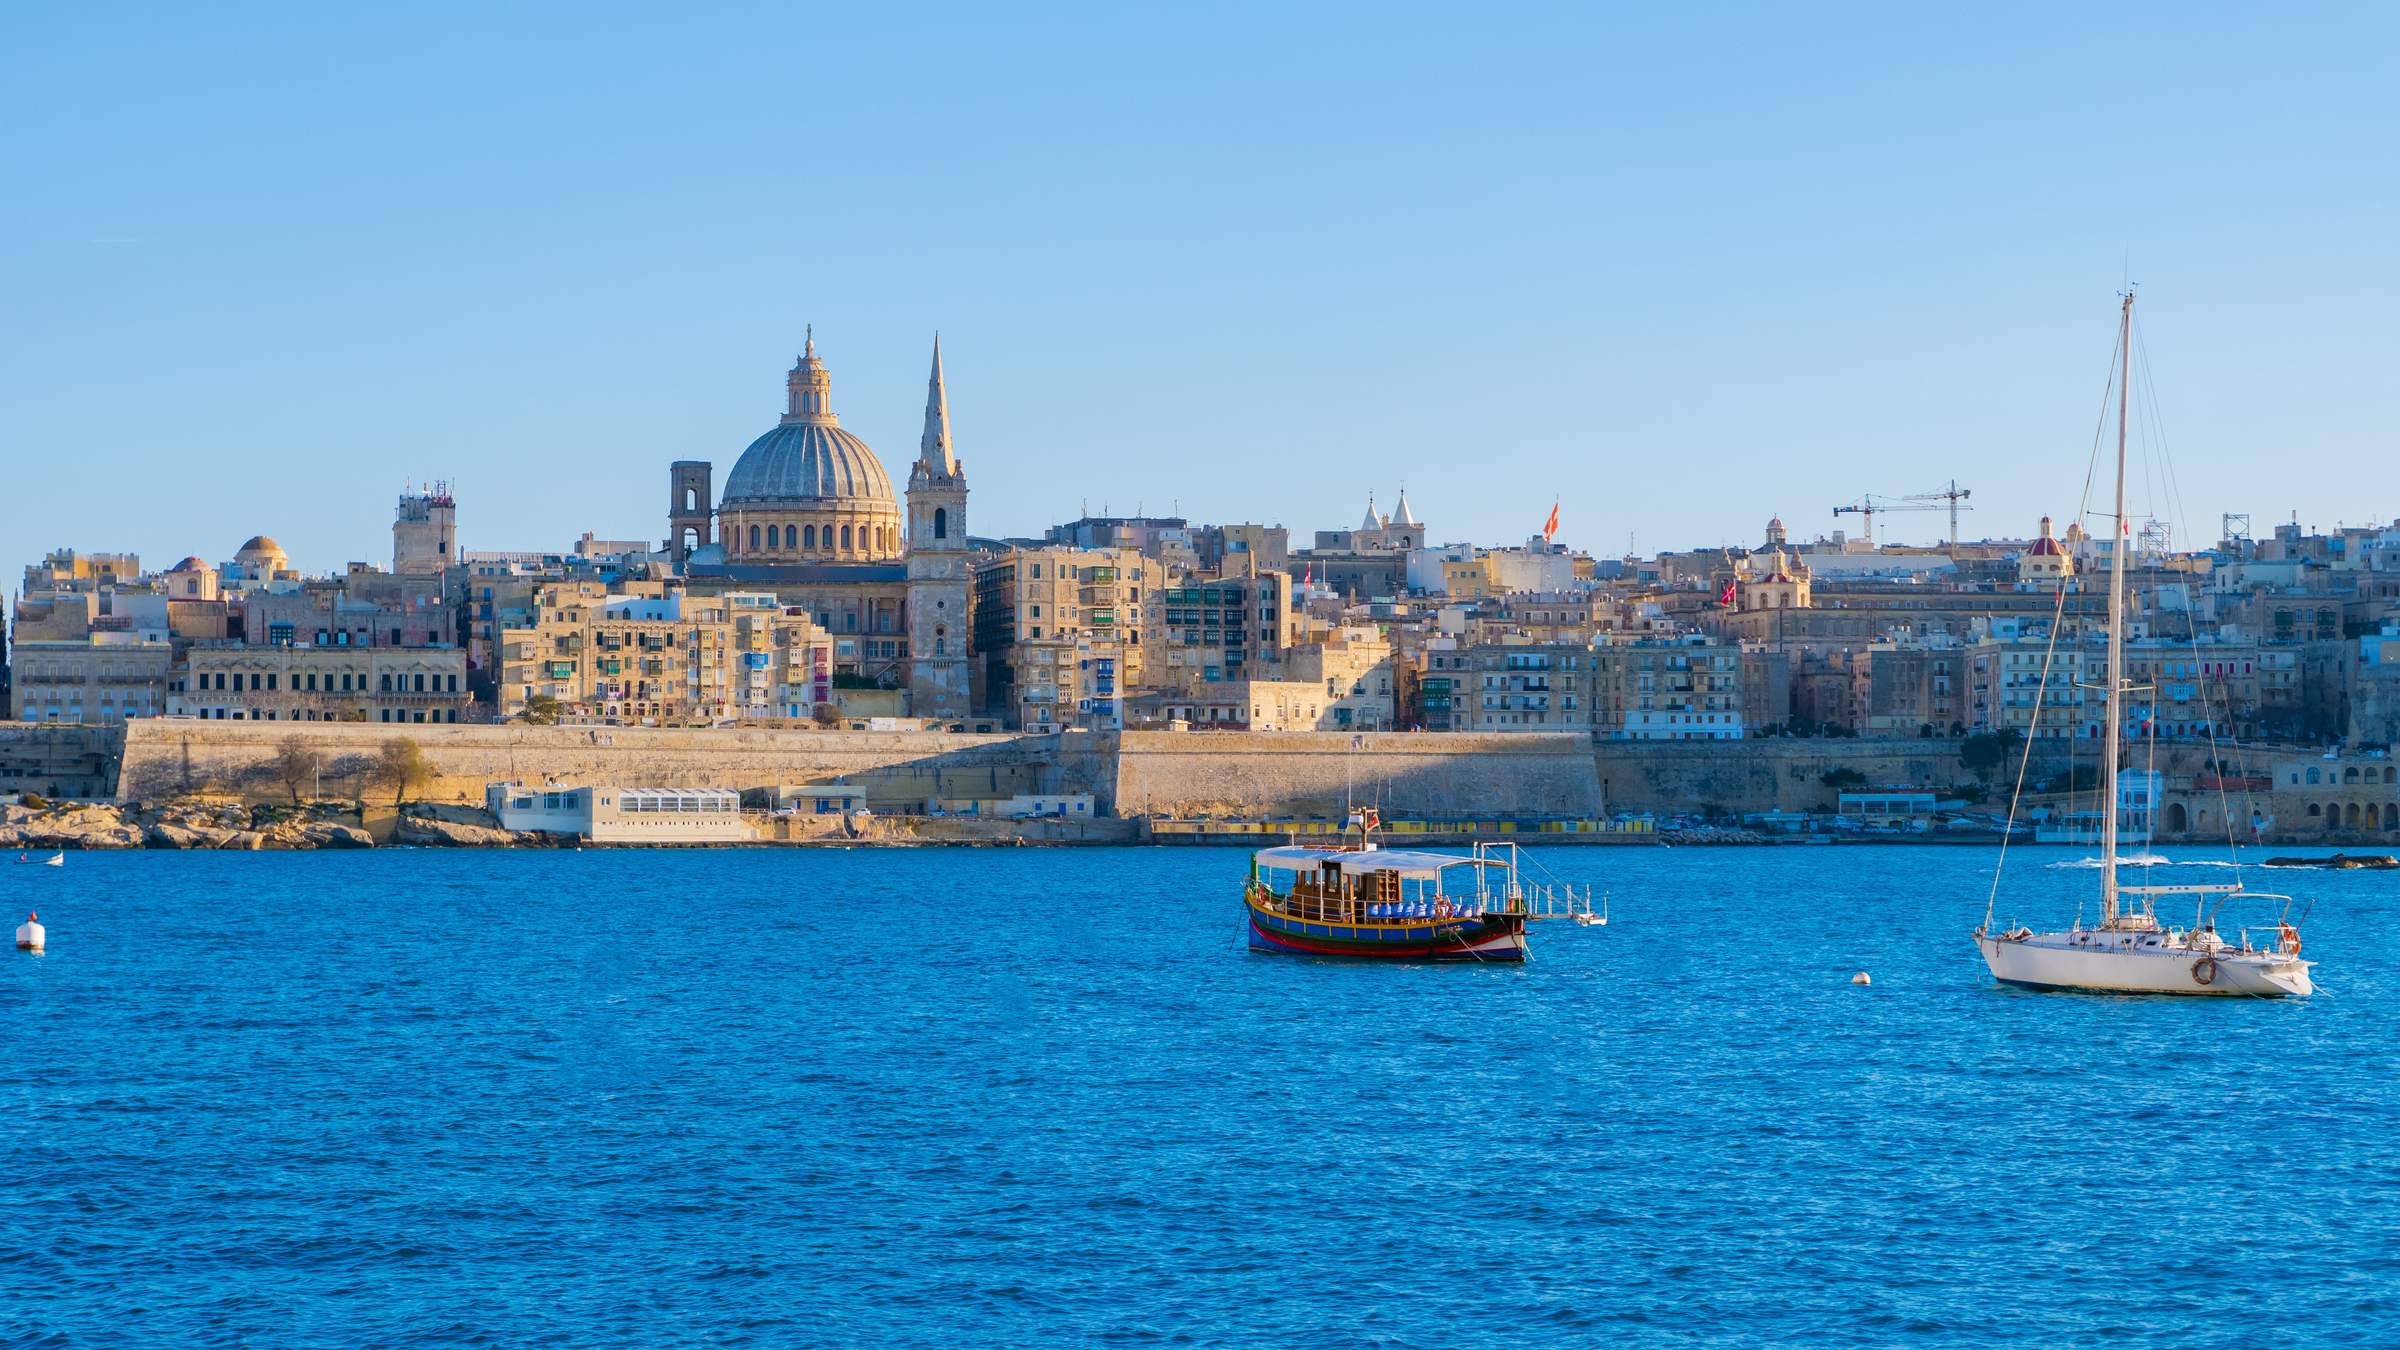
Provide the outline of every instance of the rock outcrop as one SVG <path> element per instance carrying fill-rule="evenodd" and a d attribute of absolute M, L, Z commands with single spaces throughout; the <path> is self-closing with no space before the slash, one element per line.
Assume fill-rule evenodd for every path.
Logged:
<path fill-rule="evenodd" d="M 402 819 L 394 836 L 399 842 L 424 846 L 496 847 L 538 842 L 536 837 L 443 820 L 410 816 Z"/>
<path fill-rule="evenodd" d="M 116 809 L 104 806 L 73 806 L 35 811 L 9 807 L 5 823 L 0 823 L 0 848 L 81 849 L 117 849 L 142 847 L 143 829 L 125 822 Z"/>

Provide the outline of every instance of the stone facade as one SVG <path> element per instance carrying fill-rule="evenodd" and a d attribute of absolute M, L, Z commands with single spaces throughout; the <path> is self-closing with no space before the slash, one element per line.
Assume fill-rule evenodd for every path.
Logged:
<path fill-rule="evenodd" d="M 464 653 L 454 648 L 335 647 L 262 645 L 195 647 L 189 654 L 181 691 L 173 695 L 171 714 L 218 721 L 459 723 L 470 702 Z"/>

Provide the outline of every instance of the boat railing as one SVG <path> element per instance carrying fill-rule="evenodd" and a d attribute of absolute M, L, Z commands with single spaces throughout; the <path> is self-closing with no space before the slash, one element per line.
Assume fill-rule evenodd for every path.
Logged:
<path fill-rule="evenodd" d="M 1566 884 L 1517 885 L 1512 877 L 1504 884 L 1463 895 L 1435 895 L 1397 900 L 1330 894 L 1298 888 L 1281 896 L 1261 884 L 1256 891 L 1259 902 L 1266 909 L 1292 917 L 1322 922 L 1388 922 L 1513 914 L 1533 918 L 1575 918 L 1589 923 L 1600 915 L 1594 889 Z"/>

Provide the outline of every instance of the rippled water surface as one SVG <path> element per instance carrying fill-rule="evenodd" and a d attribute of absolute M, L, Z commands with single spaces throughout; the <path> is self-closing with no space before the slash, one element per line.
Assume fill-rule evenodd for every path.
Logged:
<path fill-rule="evenodd" d="M 1887 847 L 1811 849 L 1553 849 L 1538 856 L 1557 876 L 1611 892 L 1609 927 L 1538 924 L 1530 966 L 1384 967 L 1245 953 L 1239 944 L 1238 851 L 1140 850 L 89 854 L 0 874 L 17 906 L 42 909 L 51 949 L 9 959 L 0 1341 L 49 1345 L 1385 1345 L 2373 1344 L 2400 1342 L 2400 1116 L 2391 946 L 2400 873 L 2250 874 L 2317 899 L 2306 932 L 2328 994 L 2308 1002 L 2098 998 L 1995 988 L 1965 940 L 1985 908 L 1989 851 Z M 2001 891 L 2000 920 L 2064 922 L 2097 881 L 2057 849 L 2021 849 Z M 2154 881 L 2209 880 L 2223 871 L 2179 865 Z"/>

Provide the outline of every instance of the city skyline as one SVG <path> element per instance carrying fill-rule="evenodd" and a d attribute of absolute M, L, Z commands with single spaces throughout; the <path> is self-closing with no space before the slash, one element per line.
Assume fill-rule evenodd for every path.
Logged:
<path fill-rule="evenodd" d="M 28 26 L 8 154 L 24 196 L 0 227 L 16 257 L 3 435 L 19 479 L 67 490 L 0 529 L 10 557 L 74 546 L 219 561 L 253 532 L 273 535 L 311 572 L 374 555 L 402 480 L 455 482 L 467 548 L 562 548 L 577 535 L 654 536 L 657 463 L 691 457 L 727 467 L 776 412 L 776 380 L 812 322 L 843 387 L 838 412 L 891 469 L 915 437 L 925 344 L 944 335 L 960 454 L 978 468 L 980 533 L 1027 534 L 1090 509 L 1339 529 L 1407 483 L 1440 538 L 1512 544 L 1562 498 L 1562 540 L 1601 556 L 1749 542 L 1771 514 L 1804 538 L 1839 527 L 1833 505 L 1958 482 L 1976 491 L 1964 536 L 2023 537 L 2040 515 L 2071 516 L 2099 400 L 2113 292 L 2143 282 L 2149 343 L 2185 506 L 2178 544 L 2209 543 L 2220 511 L 2323 528 L 2400 515 L 2357 471 L 2391 450 L 2390 104 L 2388 15 L 2335 11 L 2269 28 L 2206 12 L 2175 27 L 2058 12 L 1818 27 L 1763 11 L 1677 20 L 1533 13 L 1463 31 L 1426 14 L 1282 17 L 1271 31 L 1123 15 L 1103 24 L 957 14 L 904 21 L 736 12 L 670 29 L 618 16 L 564 26 L 533 12 L 480 25 L 340 16 L 207 22 L 166 12 L 123 32 L 65 13 Z M 750 79 L 757 49 L 812 51 L 805 91 Z M 1877 528 L 1929 543 L 1947 522 L 1932 513 Z"/>

